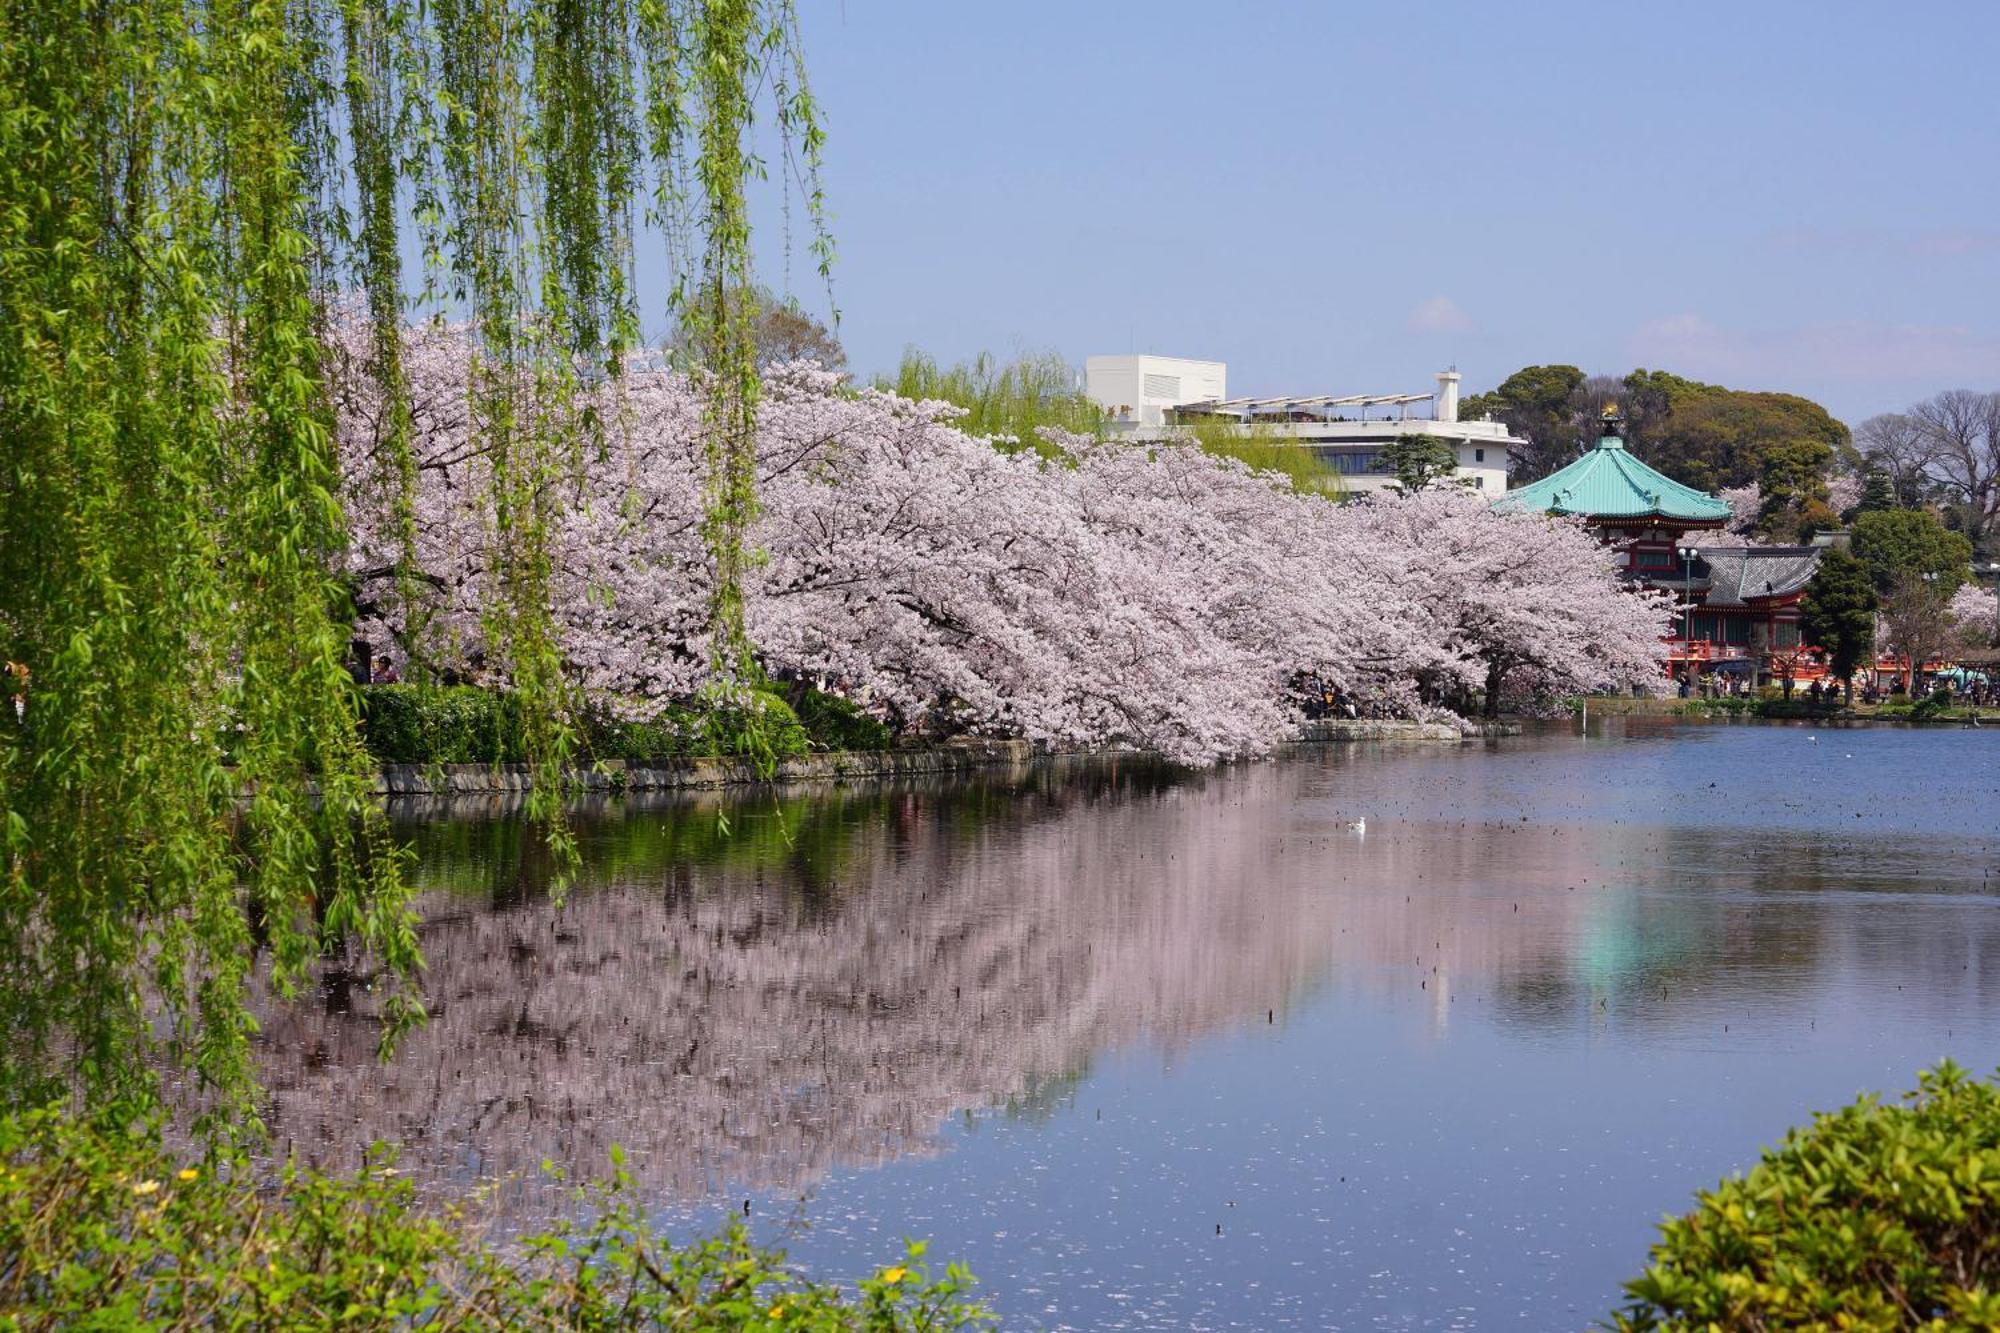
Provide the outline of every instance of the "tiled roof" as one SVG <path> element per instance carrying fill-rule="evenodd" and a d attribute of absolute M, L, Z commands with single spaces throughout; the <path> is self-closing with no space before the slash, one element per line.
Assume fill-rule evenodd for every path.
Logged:
<path fill-rule="evenodd" d="M 1731 512 L 1727 503 L 1666 477 L 1632 455 L 1617 436 L 1605 436 L 1594 449 L 1553 474 L 1501 496 L 1495 508 L 1538 510 L 1597 518 L 1658 517 L 1705 523 L 1727 521 Z"/>
<path fill-rule="evenodd" d="M 1811 580 L 1823 548 L 1809 546 L 1737 547 L 1702 547 L 1699 559 L 1706 568 L 1709 584 L 1705 600 L 1707 606 L 1743 606 L 1753 600 L 1784 596 L 1799 591 Z"/>

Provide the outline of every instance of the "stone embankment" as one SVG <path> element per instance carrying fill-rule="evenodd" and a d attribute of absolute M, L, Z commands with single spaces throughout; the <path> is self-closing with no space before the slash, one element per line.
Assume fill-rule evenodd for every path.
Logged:
<path fill-rule="evenodd" d="M 1457 741 L 1465 736 L 1459 727 L 1451 723 L 1418 721 L 1402 719 L 1344 719 L 1324 718 L 1303 723 L 1297 740 L 1309 742 L 1361 740 L 1436 740 Z"/>
<path fill-rule="evenodd" d="M 929 775 L 1026 764 L 1035 757 L 1034 747 L 1027 741 L 974 741 L 916 750 L 820 753 L 782 760 L 771 775 L 760 774 L 754 762 L 738 758 L 709 757 L 653 762 L 606 761 L 574 774 L 578 788 L 584 792 L 707 789 L 764 782 L 784 784 Z M 532 784 L 530 770 L 524 764 L 389 764 L 378 773 L 377 792 L 388 795 L 442 795 L 526 792 Z"/>
<path fill-rule="evenodd" d="M 606 761 L 575 773 L 576 787 L 583 793 L 710 789 L 764 783 L 775 785 L 901 778 L 1027 765 L 1039 757 L 1035 746 L 1023 740 L 981 740 L 917 749 L 874 752 L 828 752 L 781 760 L 772 774 L 760 774 L 755 764 L 742 758 L 692 758 L 651 762 Z M 533 782 L 526 764 L 385 764 L 377 775 L 376 792 L 393 796 L 440 796 L 527 792 Z M 1307 743 L 1342 741 L 1459 741 L 1477 736 L 1518 734 L 1519 726 L 1508 723 L 1457 724 L 1390 719 L 1324 719 L 1303 724 L 1296 741 Z M 1144 752 L 1103 750 L 1137 757 Z"/>

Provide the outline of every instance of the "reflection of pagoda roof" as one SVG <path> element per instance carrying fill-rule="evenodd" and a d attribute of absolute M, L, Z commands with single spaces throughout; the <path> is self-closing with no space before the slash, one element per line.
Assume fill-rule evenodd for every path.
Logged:
<path fill-rule="evenodd" d="M 1726 522 L 1732 512 L 1725 502 L 1670 479 L 1632 455 L 1616 435 L 1607 435 L 1590 451 L 1553 474 L 1504 495 L 1495 506 L 1507 510 L 1534 510 L 1599 518 L 1633 518 L 1656 517 L 1703 524 Z"/>
<path fill-rule="evenodd" d="M 1703 548 L 1700 557 L 1707 570 L 1708 586 L 1706 606 L 1743 606 L 1752 601 L 1790 595 L 1804 588 L 1816 569 L 1821 548 L 1806 546 L 1771 546 L 1767 547 Z"/>

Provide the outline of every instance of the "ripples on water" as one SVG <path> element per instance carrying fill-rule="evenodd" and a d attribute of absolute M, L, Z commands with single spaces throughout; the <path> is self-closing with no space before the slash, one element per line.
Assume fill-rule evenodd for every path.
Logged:
<path fill-rule="evenodd" d="M 906 1235 L 971 1264 L 1012 1327 L 1583 1327 L 1641 1264 L 1654 1221 L 1793 1124 L 1866 1088 L 1898 1090 L 1941 1055 L 1987 1070 L 2000 1061 L 2000 735 L 1632 723 L 1585 739 L 1561 732 L 1475 746 L 1313 747 L 1276 761 L 1187 775 L 1136 762 L 1055 765 L 944 782 L 693 802 L 636 797 L 579 811 L 585 867 L 563 908 L 551 906 L 534 840 L 498 800 L 402 808 L 425 887 L 431 1021 L 383 1068 L 363 992 L 329 991 L 319 1005 L 270 1012 L 265 1037 L 273 1130 L 307 1158 L 346 1165 L 375 1137 L 401 1141 L 405 1165 L 438 1189 L 503 1178 L 503 1207 L 528 1219 L 565 1206 L 537 1169 L 545 1159 L 589 1176 L 618 1142 L 663 1219 L 679 1231 L 742 1206 L 808 1270 L 846 1275 L 893 1257 Z"/>

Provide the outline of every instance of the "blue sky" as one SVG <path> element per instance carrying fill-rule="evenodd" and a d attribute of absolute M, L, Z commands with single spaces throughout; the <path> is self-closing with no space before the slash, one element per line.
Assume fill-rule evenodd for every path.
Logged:
<path fill-rule="evenodd" d="M 1616 374 L 1642 363 L 1736 386 L 1805 392 L 1851 423 L 1947 387 L 2000 388 L 2000 112 L 1993 93 L 2000 3 L 1513 3 L 961 3 L 955 0 L 799 0 L 811 76 L 824 111 L 842 336 L 858 373 L 887 370 L 911 343 L 943 359 L 1053 347 L 1068 357 L 1137 350 L 1227 360 L 1232 393 L 1427 391 L 1433 371 L 1456 362 L 1474 392 L 1526 364 L 1561 360 Z M 795 225 L 790 285 L 822 305 Z M 777 213 L 765 209 L 766 275 L 784 285 Z"/>

